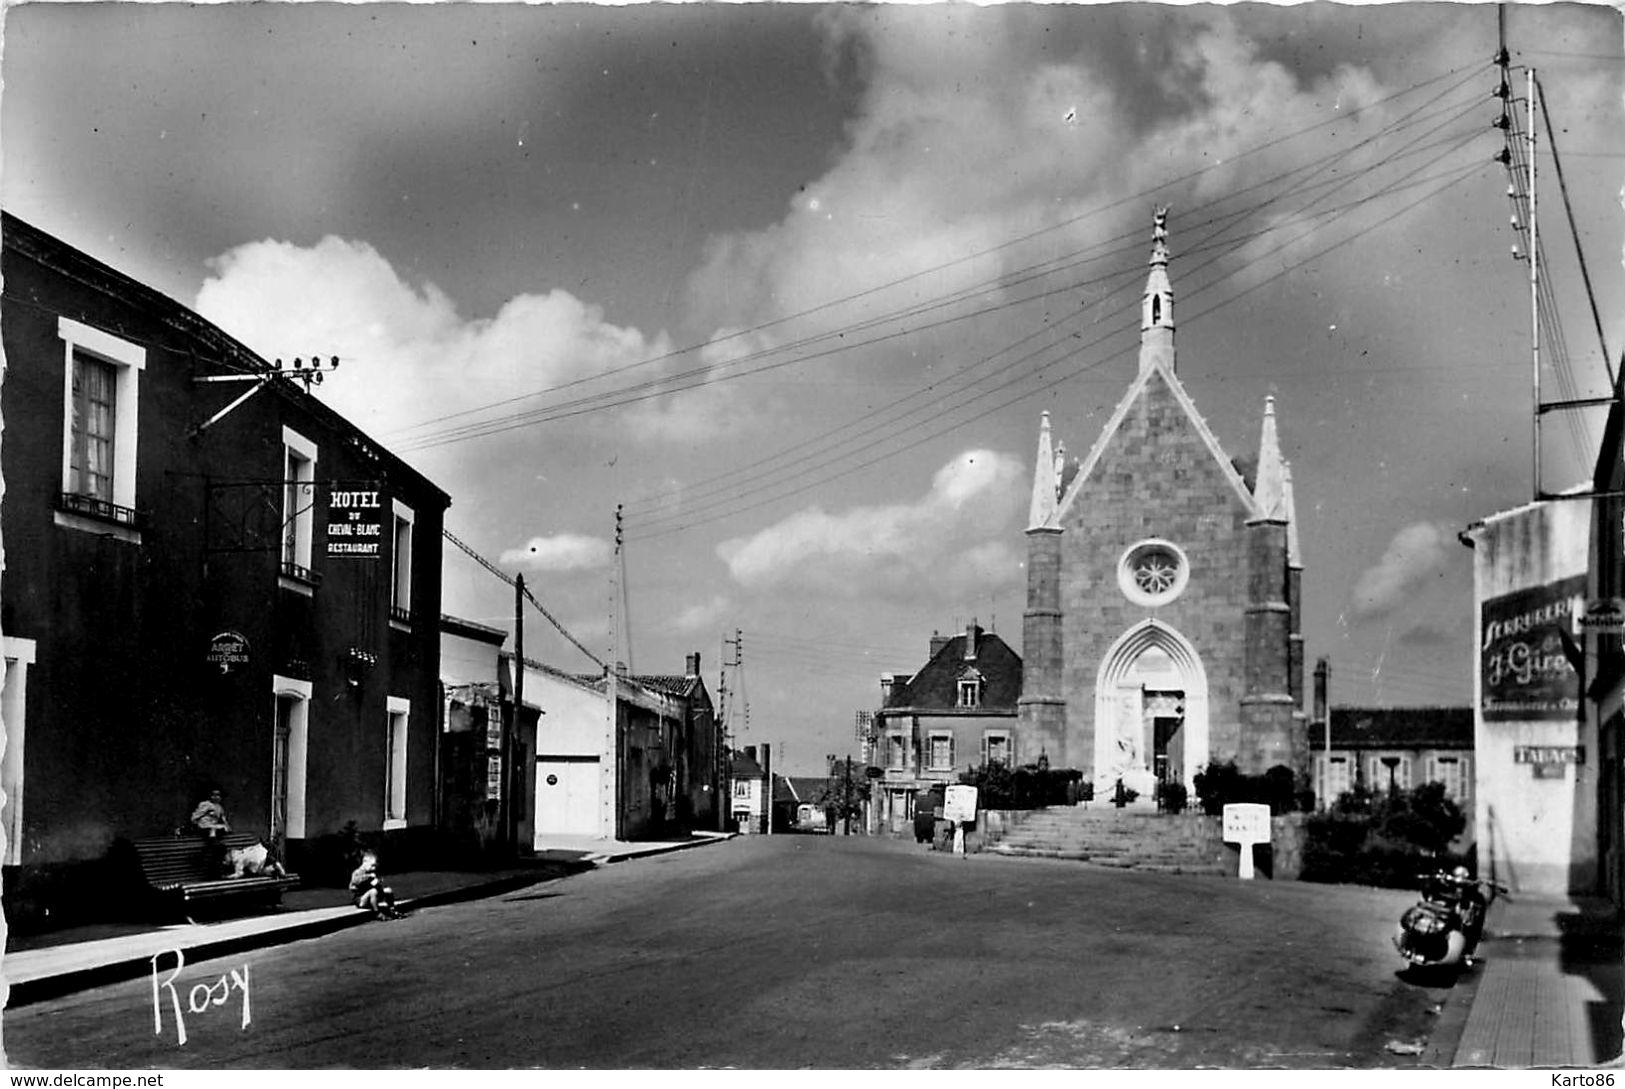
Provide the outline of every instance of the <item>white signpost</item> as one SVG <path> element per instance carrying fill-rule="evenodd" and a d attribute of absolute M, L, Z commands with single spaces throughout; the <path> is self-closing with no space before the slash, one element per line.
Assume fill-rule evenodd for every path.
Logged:
<path fill-rule="evenodd" d="M 960 784 L 946 786 L 944 798 L 944 819 L 954 823 L 954 854 L 965 854 L 964 839 L 964 823 L 975 822 L 978 799 L 978 787 Z"/>
<path fill-rule="evenodd" d="M 1239 879 L 1249 880 L 1255 877 L 1253 849 L 1256 844 L 1269 844 L 1271 840 L 1270 808 L 1267 804 L 1247 803 L 1226 804 L 1223 809 L 1223 841 L 1240 844 Z"/>

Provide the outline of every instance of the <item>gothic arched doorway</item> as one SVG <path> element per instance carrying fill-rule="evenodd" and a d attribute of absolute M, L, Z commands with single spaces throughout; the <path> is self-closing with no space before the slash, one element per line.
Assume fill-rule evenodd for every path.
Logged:
<path fill-rule="evenodd" d="M 1193 784 L 1195 773 L 1205 768 L 1209 753 L 1208 693 L 1204 668 L 1192 645 L 1168 624 L 1152 619 L 1133 627 L 1116 641 L 1102 660 L 1095 689 L 1094 781 L 1098 797 L 1108 797 L 1118 779 L 1148 800 L 1158 778 Z"/>

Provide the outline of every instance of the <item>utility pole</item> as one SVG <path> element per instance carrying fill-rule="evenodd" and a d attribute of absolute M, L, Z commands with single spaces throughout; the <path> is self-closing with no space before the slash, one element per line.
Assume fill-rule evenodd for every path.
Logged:
<path fill-rule="evenodd" d="M 843 828 L 843 834 L 849 836 L 851 828 L 851 771 L 852 759 L 849 753 L 845 760 L 844 783 Z"/>
<path fill-rule="evenodd" d="M 514 581 L 515 590 L 514 605 L 514 660 L 513 711 L 509 728 L 504 739 L 503 756 L 503 773 L 500 780 L 504 785 L 500 806 L 504 838 L 511 849 L 518 850 L 513 789 L 517 774 L 513 766 L 521 720 L 521 710 L 523 702 L 525 669 L 523 623 L 524 580 L 522 574 L 517 574 Z"/>

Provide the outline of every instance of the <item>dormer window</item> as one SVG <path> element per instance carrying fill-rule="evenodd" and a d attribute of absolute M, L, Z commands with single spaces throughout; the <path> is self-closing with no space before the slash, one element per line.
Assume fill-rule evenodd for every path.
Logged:
<path fill-rule="evenodd" d="M 958 680 L 958 698 L 957 705 L 962 708 L 975 708 L 981 705 L 982 678 L 973 671 Z"/>

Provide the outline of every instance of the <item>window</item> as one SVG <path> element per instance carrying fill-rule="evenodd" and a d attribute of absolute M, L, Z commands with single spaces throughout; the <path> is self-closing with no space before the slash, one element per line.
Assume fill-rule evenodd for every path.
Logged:
<path fill-rule="evenodd" d="M 889 736 L 889 766 L 894 769 L 906 769 L 908 752 L 907 741 L 907 735 L 900 733 L 894 733 Z"/>
<path fill-rule="evenodd" d="M 734 797 L 738 799 L 749 799 L 751 792 L 751 784 L 749 780 L 743 779 L 738 779 L 734 781 Z"/>
<path fill-rule="evenodd" d="M 385 810 L 383 827 L 387 829 L 406 827 L 406 792 L 407 748 L 410 701 L 392 696 L 387 701 L 388 723 L 385 776 Z"/>
<path fill-rule="evenodd" d="M 1368 786 L 1374 791 L 1381 792 L 1389 790 L 1390 786 L 1399 790 L 1408 790 L 1410 786 L 1410 761 L 1402 756 L 1396 755 L 1372 756 L 1368 764 Z"/>
<path fill-rule="evenodd" d="M 289 428 L 283 428 L 284 457 L 281 565 L 284 576 L 306 586 L 314 582 L 311 563 L 315 499 L 315 471 L 317 452 L 316 445 Z"/>
<path fill-rule="evenodd" d="M 67 318 L 58 318 L 58 335 L 64 343 L 63 432 L 61 501 L 57 524 L 107 534 L 109 522 L 123 530 L 112 535 L 139 543 L 139 528 L 136 503 L 138 397 L 137 376 L 145 365 L 145 349 Z"/>
<path fill-rule="evenodd" d="M 1317 762 L 1321 780 L 1318 792 L 1318 808 L 1328 808 L 1334 804 L 1341 795 L 1353 789 L 1352 776 L 1352 763 L 1347 756 L 1334 755 L 1317 757 Z"/>
<path fill-rule="evenodd" d="M 1013 762 L 1013 749 L 1011 736 L 1008 730 L 986 731 L 983 740 L 983 763 L 1011 766 Z"/>
<path fill-rule="evenodd" d="M 116 368 L 84 352 L 74 351 L 73 358 L 71 433 L 68 492 L 89 496 L 109 503 L 113 502 L 113 473 L 116 431 Z"/>
<path fill-rule="evenodd" d="M 394 530 L 393 535 L 391 616 L 396 621 L 410 621 L 412 569 L 413 510 L 396 500 L 394 504 Z"/>
<path fill-rule="evenodd" d="M 3 645 L 4 679 L 0 691 L 0 719 L 4 723 L 5 744 L 0 759 L 0 787 L 4 792 L 3 808 L 0 812 L 0 823 L 5 833 L 4 864 L 12 867 L 22 863 L 24 787 L 24 759 L 28 698 L 27 694 L 29 666 L 36 661 L 37 646 L 35 640 L 5 636 L 0 641 Z"/>
<path fill-rule="evenodd" d="M 979 707 L 982 684 L 981 676 L 973 671 L 960 679 L 958 683 L 958 706 L 962 708 L 972 708 Z"/>
<path fill-rule="evenodd" d="M 930 769 L 935 771 L 940 770 L 951 770 L 954 766 L 953 743 L 953 734 L 946 732 L 934 732 L 929 737 L 929 747 Z"/>
<path fill-rule="evenodd" d="M 303 839 L 306 834 L 306 760 L 308 736 L 308 712 L 312 690 L 311 682 L 273 675 L 275 711 L 272 759 L 272 790 L 269 828 L 273 842 L 282 838 Z"/>
<path fill-rule="evenodd" d="M 1118 577 L 1120 589 L 1131 601 L 1144 606 L 1155 606 L 1169 603 L 1180 595 L 1188 582 L 1189 566 L 1182 551 L 1169 542 L 1155 539 L 1141 542 L 1128 550 L 1119 561 Z"/>
<path fill-rule="evenodd" d="M 1444 787 L 1446 796 L 1452 800 L 1461 803 L 1468 799 L 1470 791 L 1470 778 L 1468 774 L 1468 761 L 1464 756 L 1453 755 L 1437 755 L 1429 759 L 1429 781 L 1441 783 Z"/>

